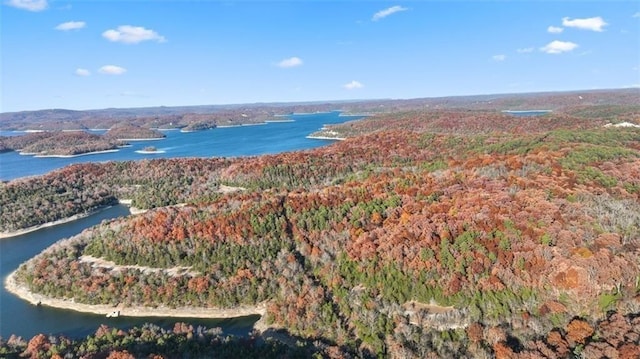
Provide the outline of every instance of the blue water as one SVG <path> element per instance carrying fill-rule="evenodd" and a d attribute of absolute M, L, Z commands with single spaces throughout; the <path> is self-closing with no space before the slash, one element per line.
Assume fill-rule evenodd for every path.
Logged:
<path fill-rule="evenodd" d="M 552 112 L 551 110 L 505 110 L 501 112 L 517 117 L 526 117 L 539 116 L 548 114 Z"/>
<path fill-rule="evenodd" d="M 220 127 L 209 130 L 183 133 L 177 130 L 163 131 L 167 138 L 150 141 L 130 141 L 131 147 L 121 148 L 116 152 L 92 154 L 69 158 L 61 158 L 25 156 L 14 152 L 0 154 L 0 180 L 9 180 L 26 176 L 39 175 L 70 164 L 89 162 L 132 160 L 150 158 L 199 157 L 231 157 L 278 153 L 282 152 L 314 148 L 333 142 L 328 140 L 309 139 L 305 137 L 318 130 L 325 124 L 334 124 L 361 118 L 361 116 L 340 116 L 340 112 L 331 112 L 302 115 L 293 115 L 280 118 L 284 120 L 293 120 L 293 122 L 271 122 L 259 125 L 230 127 Z M 141 154 L 136 152 L 148 146 L 155 146 L 161 153 Z M 14 132 L 0 132 L 1 136 L 23 134 Z"/>
<path fill-rule="evenodd" d="M 66 158 L 38 158 L 20 155 L 14 152 L 0 154 L 0 180 L 8 180 L 24 176 L 39 175 L 73 163 L 120 160 L 133 160 L 162 157 L 204 157 L 219 156 L 230 157 L 256 155 L 313 148 L 331 143 L 333 141 L 308 139 L 304 137 L 320 129 L 325 124 L 341 123 L 361 117 L 339 116 L 338 112 L 289 116 L 294 122 L 269 123 L 264 125 L 221 128 L 199 132 L 183 133 L 179 131 L 166 131 L 167 138 L 155 141 L 133 141 L 131 147 L 123 148 L 117 152 Z M 82 337 L 95 331 L 102 324 L 123 328 L 148 322 L 169 328 L 178 320 L 209 327 L 222 327 L 225 333 L 241 335 L 247 334 L 258 317 L 254 316 L 233 319 L 163 318 L 132 318 L 128 317 L 112 318 L 40 306 L 34 306 L 8 293 L 2 284 L 0 291 L 0 337 L 7 338 L 12 334 L 29 338 L 39 333 L 52 334 L 63 334 L 73 337 Z M 8 239 L 0 239 L 0 278 L 4 279 L 22 263 L 57 241 L 74 235 L 89 227 L 109 219 L 130 214 L 125 206 L 116 206 L 86 218 L 37 231 Z M 141 154 L 134 152 L 151 145 L 165 153 Z M 22 133 L 0 133 L 0 135 L 19 135 Z"/>

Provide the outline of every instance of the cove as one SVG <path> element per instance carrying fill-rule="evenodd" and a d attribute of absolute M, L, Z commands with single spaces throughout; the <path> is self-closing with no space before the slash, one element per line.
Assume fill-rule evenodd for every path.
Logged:
<path fill-rule="evenodd" d="M 22 263 L 57 241 L 78 234 L 84 229 L 110 219 L 130 215 L 129 208 L 123 205 L 119 205 L 105 209 L 88 217 L 11 238 L 0 240 L 0 273 L 3 283 L 0 290 L 0 336 L 6 339 L 12 334 L 18 335 L 28 339 L 39 333 L 50 334 L 63 334 L 70 337 L 82 337 L 94 332 L 102 323 L 112 327 L 126 328 L 147 323 L 152 323 L 165 328 L 171 329 L 176 322 L 187 322 L 195 326 L 202 325 L 210 328 L 221 327 L 226 334 L 245 335 L 251 330 L 254 323 L 258 320 L 260 316 L 252 316 L 228 319 L 171 318 L 143 317 L 128 317 L 108 318 L 104 316 L 59 309 L 43 306 L 35 306 L 7 292 L 4 286 L 5 277 L 14 270 Z"/>

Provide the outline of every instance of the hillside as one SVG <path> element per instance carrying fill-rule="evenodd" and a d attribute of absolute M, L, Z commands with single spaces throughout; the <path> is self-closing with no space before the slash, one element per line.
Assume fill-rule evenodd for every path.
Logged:
<path fill-rule="evenodd" d="M 0 137 L 0 152 L 12 151 L 13 150 L 18 151 L 23 154 L 30 154 L 40 156 L 73 156 L 92 152 L 114 150 L 118 148 L 122 143 L 118 140 L 82 131 L 75 131 L 67 132 L 55 131 L 53 132 L 43 132 L 29 133 L 19 136 Z"/>
<path fill-rule="evenodd" d="M 109 129 L 104 135 L 105 138 L 117 140 L 138 139 L 161 139 L 166 137 L 163 133 L 157 130 L 142 127 L 131 125 L 118 125 Z"/>
<path fill-rule="evenodd" d="M 597 357 L 599 353 L 636 356 L 640 351 L 638 320 L 640 308 L 640 128 L 604 127 L 604 123 L 638 119 L 635 106 L 613 104 L 593 107 L 595 114 L 581 108 L 525 119 L 483 110 L 405 111 L 335 127 L 351 138 L 330 146 L 308 151 L 238 159 L 182 159 L 76 165 L 39 177 L 8 182 L 0 188 L 0 212 L 5 231 L 33 225 L 42 218 L 48 221 L 119 199 L 133 199 L 134 206 L 153 210 L 93 227 L 63 245 L 53 246 L 21 267 L 15 277 L 33 292 L 83 303 L 168 308 L 197 307 L 226 308 L 267 303 L 266 323 L 311 345 L 324 356 L 390 357 L 564 357 L 571 353 Z M 89 257 L 114 262 L 114 266 L 97 266 Z M 81 196 L 93 199 L 91 204 L 75 200 Z M 36 208 L 38 216 L 26 215 Z"/>

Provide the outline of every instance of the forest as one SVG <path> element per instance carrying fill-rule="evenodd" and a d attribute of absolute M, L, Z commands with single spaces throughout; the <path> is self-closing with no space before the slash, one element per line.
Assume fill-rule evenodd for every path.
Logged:
<path fill-rule="evenodd" d="M 17 151 L 25 155 L 48 156 L 72 156 L 92 152 L 111 150 L 115 150 L 119 147 L 127 144 L 125 140 L 138 139 L 161 139 L 167 136 L 157 130 L 131 125 L 116 125 L 101 135 L 84 131 L 85 130 L 63 131 L 57 130 L 33 132 L 17 136 L 0 136 L 0 152 Z"/>
<path fill-rule="evenodd" d="M 299 337 L 290 337 L 296 341 L 296 345 L 287 345 L 277 340 L 279 332 L 252 332 L 248 337 L 237 337 L 226 335 L 218 328 L 195 327 L 178 321 L 170 331 L 150 324 L 125 330 L 101 325 L 94 334 L 78 339 L 70 339 L 66 337 L 40 334 L 28 340 L 13 336 L 5 340 L 0 339 L 0 357 L 10 359 L 26 358 L 37 359 L 43 358 L 128 359 L 142 358 L 163 359 L 202 358 L 293 358 L 353 358 L 367 356 L 369 352 L 353 353 L 347 352 L 344 347 L 320 341 L 307 341 Z M 639 335 L 640 319 L 613 314 L 593 325 L 581 319 L 572 320 L 565 328 L 558 328 L 535 340 L 537 353 L 521 349 L 517 356 L 504 344 L 496 345 L 496 357 L 521 357 L 534 358 L 541 353 L 545 357 L 570 357 L 576 352 L 587 358 L 609 357 L 637 358 L 639 353 L 632 343 Z M 486 333 L 480 325 L 471 325 L 466 331 L 468 346 L 479 346 L 511 340 L 504 331 L 498 328 Z M 446 342 L 446 334 L 420 333 L 430 340 L 441 345 Z M 618 351 L 611 348 L 620 347 Z"/>
<path fill-rule="evenodd" d="M 55 132 L 40 132 L 30 133 L 19 136 L 0 136 L 0 152 L 15 151 L 25 154 L 44 156 L 70 156 L 90 152 L 110 150 L 115 150 L 119 146 L 125 144 L 120 141 L 102 136 L 81 131 L 65 132 L 57 131 Z"/>
<path fill-rule="evenodd" d="M 138 126 L 130 125 L 124 125 L 120 124 L 112 127 L 104 134 L 104 137 L 113 139 L 117 140 L 138 139 L 161 139 L 166 137 L 163 133 L 157 130 Z"/>
<path fill-rule="evenodd" d="M 127 199 L 148 212 L 96 225 L 61 245 L 52 247 L 21 266 L 15 277 L 34 292 L 81 303 L 173 308 L 186 307 L 229 308 L 266 303 L 269 328 L 301 344 L 285 347 L 256 333 L 256 347 L 241 339 L 222 339 L 205 330 L 191 336 L 147 328 L 127 332 L 109 328 L 111 349 L 94 344 L 98 336 L 76 341 L 41 336 L 26 342 L 14 338 L 0 344 L 0 350 L 38 358 L 71 353 L 101 357 L 180 357 L 159 343 L 179 341 L 196 357 L 204 344 L 236 343 L 247 350 L 264 350 L 276 357 L 400 357 L 559 358 L 571 356 L 637 358 L 640 350 L 640 127 L 605 127 L 608 123 L 639 122 L 637 105 L 598 102 L 594 104 L 582 107 L 571 105 L 543 116 L 520 118 L 494 111 L 465 109 L 411 110 L 384 114 L 330 128 L 348 139 L 315 150 L 233 159 L 171 159 L 74 165 L 42 176 L 6 182 L 0 188 L 0 223 L 5 231 L 16 230 Z M 141 330 L 152 331 L 149 346 L 128 345 Z M 111 267 L 96 265 L 91 257 L 113 262 Z"/>
<path fill-rule="evenodd" d="M 0 113 L 0 130 L 29 131 L 50 131 L 104 129 L 126 125 L 156 129 L 179 129 L 194 130 L 208 128 L 212 128 L 216 126 L 261 123 L 267 120 L 273 120 L 275 115 L 297 112 L 309 112 L 333 110 L 332 104 L 320 104 L 312 105 L 274 104 L 272 105 L 234 105 L 169 107 L 114 109 L 76 111 L 59 109 L 5 113 Z"/>

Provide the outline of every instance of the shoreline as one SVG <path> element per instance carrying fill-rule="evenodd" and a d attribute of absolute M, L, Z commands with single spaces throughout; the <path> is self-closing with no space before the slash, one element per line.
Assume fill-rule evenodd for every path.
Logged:
<path fill-rule="evenodd" d="M 180 132 L 183 133 L 187 133 L 202 132 L 215 129 L 217 127 L 212 127 L 210 128 L 201 129 L 191 130 L 187 130 L 181 129 Z"/>
<path fill-rule="evenodd" d="M 130 212 L 130 215 L 134 215 L 144 213 L 148 211 L 148 209 L 142 209 L 135 207 L 132 206 L 132 200 L 130 199 L 119 199 L 118 202 L 119 204 L 124 205 L 128 207 Z"/>
<path fill-rule="evenodd" d="M 166 138 L 167 137 L 162 137 L 158 138 L 118 138 L 115 140 L 124 141 L 147 141 L 162 140 Z"/>
<path fill-rule="evenodd" d="M 249 123 L 243 124 L 245 123 L 240 124 L 228 125 L 220 125 L 216 126 L 216 129 L 225 128 L 233 128 L 240 127 L 255 126 L 266 125 L 269 123 L 265 122 L 260 122 L 262 123 Z M 283 121 L 273 121 L 276 122 L 285 122 Z"/>
<path fill-rule="evenodd" d="M 88 217 L 95 214 L 112 207 L 113 206 L 104 206 L 92 211 L 84 213 L 78 214 L 58 220 L 30 227 L 9 232 L 0 232 L 0 239 L 6 239 L 37 231 L 41 229 L 51 227 L 62 224 L 67 223 Z"/>
<path fill-rule="evenodd" d="M 286 123 L 297 122 L 293 119 L 288 119 L 284 120 L 265 120 L 264 122 L 268 124 L 271 123 Z"/>
<path fill-rule="evenodd" d="M 89 155 L 100 154 L 117 152 L 120 150 L 118 149 L 110 149 L 112 150 L 107 150 L 88 152 L 79 154 L 71 155 L 41 155 L 37 154 L 25 153 L 25 155 L 34 155 L 35 158 L 72 158 L 84 156 Z M 24 153 L 20 153 L 21 155 Z"/>
<path fill-rule="evenodd" d="M 375 116 L 375 113 L 342 113 L 337 116 L 341 117 L 368 117 Z"/>
<path fill-rule="evenodd" d="M 249 123 L 243 124 L 245 123 L 238 125 L 241 127 L 252 126 L 256 126 L 267 125 L 267 123 L 266 122 L 262 122 L 260 123 Z"/>
<path fill-rule="evenodd" d="M 310 136 L 306 136 L 306 138 L 311 139 L 324 140 L 328 140 L 343 141 L 347 139 L 348 138 L 340 137 L 321 136 L 308 135 Z"/>
<path fill-rule="evenodd" d="M 224 319 L 254 315 L 260 315 L 262 319 L 266 313 L 266 303 L 262 303 L 252 306 L 242 306 L 227 309 L 217 308 L 183 307 L 179 308 L 159 307 L 142 307 L 142 306 L 119 308 L 119 305 L 93 305 L 81 303 L 77 303 L 72 300 L 53 298 L 38 294 L 32 292 L 25 286 L 17 282 L 15 276 L 16 271 L 13 271 L 5 278 L 4 285 L 7 291 L 28 302 L 34 305 L 41 305 L 55 308 L 99 315 L 106 315 L 115 311 L 119 311 L 119 315 L 125 317 L 159 317 Z"/>
<path fill-rule="evenodd" d="M 149 151 L 142 150 L 138 150 L 133 152 L 140 154 L 160 154 L 165 153 L 167 152 L 163 150 Z"/>

